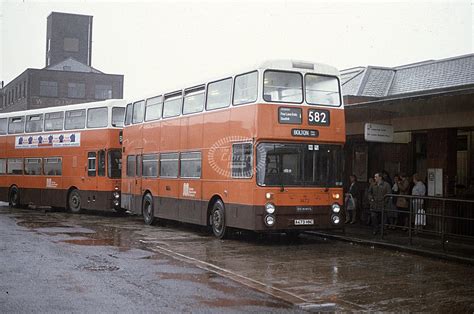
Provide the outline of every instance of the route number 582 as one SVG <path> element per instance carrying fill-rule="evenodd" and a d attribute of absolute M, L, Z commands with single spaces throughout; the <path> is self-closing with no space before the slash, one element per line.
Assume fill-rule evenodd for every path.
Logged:
<path fill-rule="evenodd" d="M 330 123 L 330 112 L 327 110 L 323 110 L 317 109 L 319 110 L 313 109 L 309 109 L 308 116 L 308 123 L 311 125 L 329 125 Z"/>

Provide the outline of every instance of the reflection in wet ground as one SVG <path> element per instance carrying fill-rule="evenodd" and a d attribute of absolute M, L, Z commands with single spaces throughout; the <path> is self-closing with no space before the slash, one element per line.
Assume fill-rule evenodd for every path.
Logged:
<path fill-rule="evenodd" d="M 224 276 L 246 283 L 238 278 L 244 277 L 256 285 L 264 285 L 271 294 L 273 289 L 285 292 L 290 296 L 297 296 L 304 304 L 335 304 L 337 310 L 406 311 L 441 311 L 474 312 L 474 285 L 471 275 L 472 267 L 403 253 L 306 236 L 295 242 L 288 241 L 284 235 L 255 236 L 242 233 L 224 241 L 218 240 L 207 234 L 203 228 L 171 223 L 166 226 L 144 226 L 140 217 L 89 215 L 73 215 L 65 213 L 47 213 L 31 210 L 12 211 L 6 208 L 0 208 L 0 213 L 15 217 L 19 225 L 56 238 L 64 243 L 93 246 L 101 245 L 114 246 L 124 250 L 135 248 L 156 252 L 165 252 L 170 256 L 176 255 L 181 260 L 203 266 L 209 263 L 216 269 L 222 269 Z M 155 273 L 162 280 L 182 280 L 205 283 L 221 290 L 227 289 L 220 283 L 213 283 L 214 270 L 204 275 Z M 231 300 L 210 300 L 204 299 L 199 301 L 214 306 L 233 306 Z M 98 264 L 97 268 L 90 271 L 114 271 Z M 256 300 L 248 300 L 250 305 Z"/>

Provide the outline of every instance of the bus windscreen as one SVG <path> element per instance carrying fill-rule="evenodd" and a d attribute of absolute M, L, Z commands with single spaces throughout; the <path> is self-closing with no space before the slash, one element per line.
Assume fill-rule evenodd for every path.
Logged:
<path fill-rule="evenodd" d="M 257 183 L 261 186 L 296 186 L 327 187 L 342 186 L 342 147 L 337 145 L 315 144 L 283 143 L 260 143 L 257 148 Z"/>

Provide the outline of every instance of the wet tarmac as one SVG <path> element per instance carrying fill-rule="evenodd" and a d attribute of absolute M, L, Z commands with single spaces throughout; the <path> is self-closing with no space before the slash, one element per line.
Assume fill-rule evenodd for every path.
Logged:
<path fill-rule="evenodd" d="M 77 270 L 109 274 L 119 273 L 128 261 L 122 257 L 133 252 L 142 252 L 141 260 L 157 262 L 142 275 L 151 273 L 160 282 L 172 282 L 175 287 L 192 287 L 196 284 L 206 289 L 198 293 L 192 292 L 194 300 L 199 306 L 193 310 L 237 310 L 261 312 L 290 311 L 306 310 L 311 311 L 327 310 L 346 311 L 385 311 L 474 312 L 474 286 L 472 266 L 454 263 L 388 250 L 357 245 L 305 235 L 295 242 L 289 240 L 283 235 L 270 235 L 260 236 L 236 233 L 228 240 L 217 240 L 203 228 L 170 222 L 153 226 L 145 226 L 140 218 L 96 212 L 79 215 L 35 209 L 15 210 L 0 206 L 0 222 L 6 219 L 14 221 L 19 228 L 69 250 L 73 249 L 83 256 L 88 249 L 99 252 L 112 251 L 104 258 L 97 254 L 96 260 L 87 259 L 75 266 Z M 172 261 L 183 269 L 175 271 L 169 271 L 161 266 Z M 183 307 L 172 310 L 187 310 Z M 0 255 L 2 246 L 0 237 Z M 0 293 L 0 308 L 2 300 Z"/>

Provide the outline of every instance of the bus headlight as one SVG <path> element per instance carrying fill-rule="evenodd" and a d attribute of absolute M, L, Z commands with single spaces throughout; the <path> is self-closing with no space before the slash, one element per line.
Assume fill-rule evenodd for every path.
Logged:
<path fill-rule="evenodd" d="M 273 197 L 273 194 L 269 192 L 268 191 L 265 195 L 265 197 L 268 201 L 269 200 Z"/>
<path fill-rule="evenodd" d="M 271 227 L 275 224 L 276 218 L 272 215 L 266 215 L 264 219 L 264 222 L 266 226 Z"/>
<path fill-rule="evenodd" d="M 339 213 L 341 209 L 340 205 L 336 203 L 335 202 L 332 206 L 332 211 L 335 213 Z"/>
<path fill-rule="evenodd" d="M 120 197 L 120 193 L 118 192 L 114 192 L 113 195 L 115 199 L 119 199 Z"/>
<path fill-rule="evenodd" d="M 339 200 L 340 198 L 340 194 L 338 193 L 332 193 L 332 198 L 336 200 Z"/>
<path fill-rule="evenodd" d="M 274 213 L 276 209 L 274 204 L 272 203 L 266 203 L 265 206 L 265 210 L 268 214 L 272 214 Z"/>
<path fill-rule="evenodd" d="M 336 225 L 340 223 L 340 217 L 337 215 L 332 215 L 331 218 L 332 223 Z"/>

